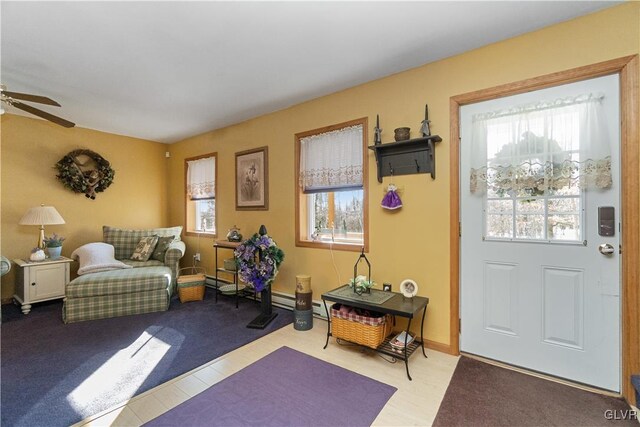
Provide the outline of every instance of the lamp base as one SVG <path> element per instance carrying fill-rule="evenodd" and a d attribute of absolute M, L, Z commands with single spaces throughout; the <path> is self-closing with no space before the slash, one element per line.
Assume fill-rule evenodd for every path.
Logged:
<path fill-rule="evenodd" d="M 46 246 L 45 241 L 44 227 L 42 224 L 40 227 L 40 233 L 37 247 L 42 249 L 44 250 Z"/>

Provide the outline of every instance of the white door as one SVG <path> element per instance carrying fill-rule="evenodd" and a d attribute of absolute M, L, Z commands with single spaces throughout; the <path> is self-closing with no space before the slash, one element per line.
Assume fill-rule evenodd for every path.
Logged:
<path fill-rule="evenodd" d="M 620 243 L 619 76 L 613 75 L 465 106 L 460 110 L 461 124 L 461 190 L 461 328 L 460 343 L 462 351 L 616 392 L 620 390 Z M 605 190 L 576 187 L 537 191 L 491 189 L 471 192 L 471 175 L 473 144 L 477 140 L 478 118 L 506 115 L 522 106 L 531 106 L 542 101 L 565 100 L 585 94 L 601 94 L 600 107 L 606 118 L 606 133 L 610 148 L 612 179 L 611 188 Z M 508 141 L 487 131 L 487 157 L 496 156 Z M 600 207 L 613 207 L 615 222 L 598 222 Z M 608 243 L 615 251 L 605 256 L 598 249 Z M 599 235 L 600 224 L 604 232 L 613 228 L 614 236 Z M 573 128 L 562 131 L 554 130 L 557 134 L 576 132 Z M 604 208 L 602 220 L 608 212 Z"/>

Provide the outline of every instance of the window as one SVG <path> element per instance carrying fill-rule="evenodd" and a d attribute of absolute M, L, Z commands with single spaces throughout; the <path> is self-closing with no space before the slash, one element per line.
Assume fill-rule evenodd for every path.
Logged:
<path fill-rule="evenodd" d="M 366 148 L 367 118 L 357 120 L 297 134 L 295 139 L 296 147 L 296 180 L 298 191 L 296 202 L 296 246 L 317 247 L 333 247 L 346 250 L 360 250 L 364 246 L 368 251 L 367 223 L 367 175 Z"/>
<path fill-rule="evenodd" d="M 484 238 L 510 240 L 583 243 L 584 230 L 584 192 L 590 189 L 606 190 L 611 187 L 611 159 L 604 125 L 605 121 L 601 106 L 602 94 L 585 94 L 578 96 L 511 108 L 507 110 L 478 114 L 472 118 L 473 126 L 472 167 L 470 172 L 471 192 L 484 196 Z"/>
<path fill-rule="evenodd" d="M 575 188 L 565 189 L 554 191 L 547 191 L 544 195 L 533 197 L 516 193 L 490 196 L 486 197 L 485 218 L 485 236 L 490 239 L 537 240 L 553 242 L 553 241 L 578 242 L 583 242 L 583 193 Z"/>
<path fill-rule="evenodd" d="M 185 209 L 186 215 L 186 229 L 187 233 L 195 233 L 199 234 L 203 233 L 212 235 L 216 235 L 216 205 L 215 201 L 216 187 L 216 153 L 211 153 L 206 155 L 185 159 L 186 191 L 186 205 Z"/>

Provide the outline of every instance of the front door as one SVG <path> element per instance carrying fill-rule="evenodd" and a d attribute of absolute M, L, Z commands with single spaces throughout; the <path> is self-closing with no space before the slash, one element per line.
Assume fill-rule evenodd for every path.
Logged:
<path fill-rule="evenodd" d="M 619 75 L 613 75 L 464 106 L 460 109 L 461 160 L 461 219 L 461 351 L 616 392 L 620 392 L 620 160 Z M 597 102 L 599 117 L 581 106 L 589 100 Z M 607 183 L 608 157 L 603 161 L 608 149 L 612 179 Z M 598 138 L 585 134 L 584 128 L 601 132 Z M 591 143 L 590 154 L 581 150 Z"/>

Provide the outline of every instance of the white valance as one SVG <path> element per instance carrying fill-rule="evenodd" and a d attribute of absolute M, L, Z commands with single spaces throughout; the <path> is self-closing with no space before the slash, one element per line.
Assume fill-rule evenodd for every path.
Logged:
<path fill-rule="evenodd" d="M 187 161 L 187 195 L 190 200 L 200 200 L 215 199 L 215 157 L 209 157 L 196 160 Z"/>
<path fill-rule="evenodd" d="M 361 124 L 333 131 L 314 135 L 300 139 L 300 166 L 299 185 L 305 193 L 321 192 L 342 190 L 352 188 L 363 188 L 363 128 Z"/>
<path fill-rule="evenodd" d="M 488 190 L 500 194 L 521 190 L 530 195 L 539 195 L 548 190 L 574 186 L 584 189 L 593 188 L 605 189 L 611 187 L 611 155 L 602 103 L 603 95 L 586 94 L 578 96 L 522 106 L 510 109 L 474 115 L 472 121 L 470 192 L 481 194 Z"/>

